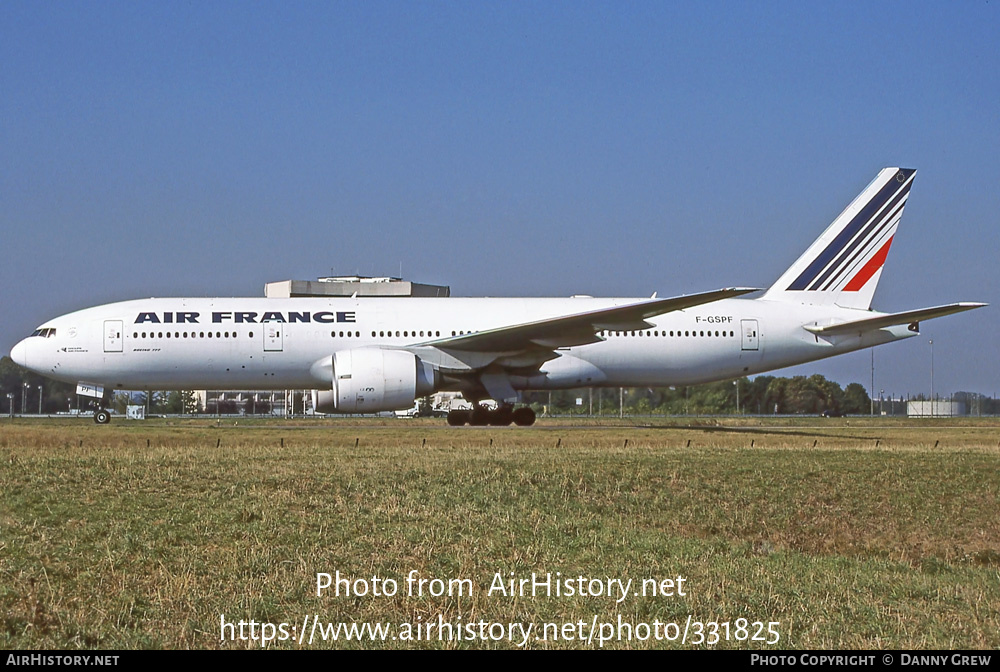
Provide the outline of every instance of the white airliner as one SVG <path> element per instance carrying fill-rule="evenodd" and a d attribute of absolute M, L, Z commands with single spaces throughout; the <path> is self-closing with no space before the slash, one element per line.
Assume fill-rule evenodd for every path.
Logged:
<path fill-rule="evenodd" d="M 920 321 L 987 305 L 980 303 L 961 303 L 888 314 L 870 310 L 871 301 L 913 181 L 915 169 L 885 168 L 781 277 L 757 299 L 734 298 L 759 290 L 734 287 L 667 299 L 649 298 L 153 298 L 120 302 L 82 310 L 49 320 L 13 348 L 11 358 L 26 368 L 55 379 L 77 383 L 79 392 L 103 399 L 105 390 L 244 390 L 311 389 L 317 413 L 368 413 L 409 408 L 417 398 L 442 390 L 461 391 L 477 410 L 451 412 L 449 424 L 533 424 L 535 416 L 529 407 L 514 408 L 521 391 L 595 387 L 688 385 L 735 378 L 808 362 L 917 335 Z M 110 416 L 101 406 L 95 416 L 97 423 L 109 422 Z M 478 404 L 492 398 L 497 406 Z"/>

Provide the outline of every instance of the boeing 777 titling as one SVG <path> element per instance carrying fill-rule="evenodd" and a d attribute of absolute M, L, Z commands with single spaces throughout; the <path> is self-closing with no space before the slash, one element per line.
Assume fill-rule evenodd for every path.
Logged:
<path fill-rule="evenodd" d="M 966 302 L 894 313 L 875 312 L 869 308 L 916 173 L 913 169 L 885 168 L 771 287 L 756 299 L 738 298 L 757 289 L 727 288 L 671 298 L 253 298 L 153 298 L 119 302 L 81 310 L 49 320 L 13 348 L 11 358 L 23 367 L 55 379 L 75 383 L 101 400 L 107 390 L 244 390 L 311 389 L 317 413 L 369 413 L 411 408 L 415 399 L 443 390 L 458 391 L 475 405 L 473 411 L 451 411 L 449 424 L 533 424 L 536 416 L 528 406 L 515 407 L 522 391 L 596 387 L 689 385 L 734 378 L 812 361 L 915 336 L 921 321 L 986 305 Z M 102 424 L 111 418 L 101 406 L 94 419 Z"/>

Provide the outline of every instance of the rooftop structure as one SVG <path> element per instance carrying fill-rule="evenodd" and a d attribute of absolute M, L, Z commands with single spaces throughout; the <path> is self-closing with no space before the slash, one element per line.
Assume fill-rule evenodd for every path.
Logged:
<path fill-rule="evenodd" d="M 274 298 L 317 297 L 349 297 L 355 294 L 360 297 L 450 297 L 450 287 L 410 282 L 393 277 L 338 276 L 319 278 L 315 281 L 289 280 L 266 283 L 264 290 L 265 297 Z"/>

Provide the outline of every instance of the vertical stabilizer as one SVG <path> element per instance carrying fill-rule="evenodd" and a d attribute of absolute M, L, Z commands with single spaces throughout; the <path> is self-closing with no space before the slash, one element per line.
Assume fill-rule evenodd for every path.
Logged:
<path fill-rule="evenodd" d="M 837 305 L 848 308 L 869 309 L 890 247 L 906 202 L 916 170 L 892 167 L 883 169 L 861 194 L 846 208 L 805 252 L 772 286 L 762 298 L 767 299 L 821 305 Z"/>

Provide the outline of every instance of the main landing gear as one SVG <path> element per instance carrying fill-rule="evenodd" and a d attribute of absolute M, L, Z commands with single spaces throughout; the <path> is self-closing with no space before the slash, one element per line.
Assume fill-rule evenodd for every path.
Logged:
<path fill-rule="evenodd" d="M 473 410 L 450 410 L 447 416 L 447 421 L 450 426 L 462 426 L 467 424 L 474 426 L 506 426 L 512 423 L 521 426 L 530 426 L 534 424 L 536 417 L 535 412 L 529 407 L 514 408 L 511 404 L 504 404 L 494 409 L 477 405 Z"/>

